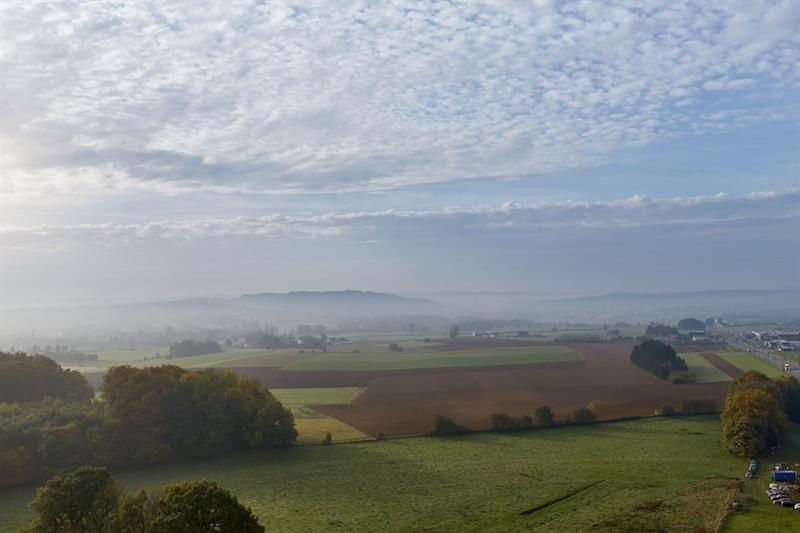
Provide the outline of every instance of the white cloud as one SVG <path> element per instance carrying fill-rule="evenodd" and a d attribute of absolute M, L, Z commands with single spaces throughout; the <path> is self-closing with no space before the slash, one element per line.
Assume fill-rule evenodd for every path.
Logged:
<path fill-rule="evenodd" d="M 91 195 L 104 191 L 152 190 L 171 195 L 200 190 L 215 192 L 317 192 L 385 189 L 412 184 L 531 175 L 602 163 L 615 150 L 775 116 L 785 111 L 770 96 L 770 90 L 796 86 L 798 3 L 787 0 L 773 3 L 637 2 L 595 3 L 364 3 L 210 2 L 202 5 L 170 2 L 88 3 L 2 2 L 1 20 L 2 120 L 3 193 L 8 196 Z M 728 90 L 751 95 L 746 112 L 720 99 L 710 111 L 702 106 L 703 95 L 717 98 Z"/>
<path fill-rule="evenodd" d="M 639 195 L 606 202 L 573 201 L 525 203 L 507 202 L 499 205 L 431 210 L 393 210 L 358 212 L 338 212 L 316 215 L 294 215 L 274 214 L 252 217 L 212 218 L 155 221 L 135 224 L 95 224 L 7 226 L 0 229 L 0 236 L 9 248 L 40 250 L 70 244 L 84 244 L 106 246 L 127 246 L 153 240 L 197 240 L 238 237 L 265 239 L 344 239 L 357 241 L 414 239 L 422 229 L 428 235 L 447 239 L 465 228 L 475 232 L 515 230 L 526 232 L 552 232 L 580 230 L 692 225 L 698 228 L 733 223 L 763 224 L 778 221 L 800 222 L 800 190 L 779 192 L 770 191 L 734 196 L 723 193 L 707 196 L 652 199 Z"/>

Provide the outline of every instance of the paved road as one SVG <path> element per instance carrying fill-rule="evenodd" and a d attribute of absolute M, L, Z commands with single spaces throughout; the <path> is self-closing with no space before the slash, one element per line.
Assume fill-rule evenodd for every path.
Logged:
<path fill-rule="evenodd" d="M 786 363 L 790 364 L 790 369 L 788 373 L 800 379 L 800 366 L 796 361 L 788 359 L 771 351 L 764 348 L 757 343 L 750 343 L 742 341 L 727 339 L 727 343 L 733 347 L 743 351 L 749 351 L 754 355 L 761 358 L 767 362 L 783 370 Z"/>

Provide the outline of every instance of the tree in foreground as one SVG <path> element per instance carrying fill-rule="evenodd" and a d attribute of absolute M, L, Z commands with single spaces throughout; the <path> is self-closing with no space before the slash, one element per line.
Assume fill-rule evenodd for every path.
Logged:
<path fill-rule="evenodd" d="M 217 532 L 260 533 L 264 532 L 264 527 L 260 525 L 257 519 L 249 508 L 245 507 L 230 493 L 213 482 L 203 481 L 184 482 L 167 486 L 156 502 L 157 515 L 153 522 L 152 533 L 210 533 Z"/>
<path fill-rule="evenodd" d="M 778 397 L 770 393 L 768 389 L 754 388 L 745 388 L 739 390 L 735 390 L 728 396 L 721 417 L 724 447 L 734 454 L 743 457 L 757 457 L 766 451 L 768 447 L 779 444 L 788 428 L 788 422 Z"/>
<path fill-rule="evenodd" d="M 117 485 L 105 469 L 85 467 L 66 475 L 56 476 L 39 489 L 31 506 L 40 514 L 28 530 L 32 533 L 215 533 L 223 532 L 248 533 L 262 533 L 264 529 L 250 509 L 238 502 L 237 498 L 213 482 L 203 480 L 178 483 L 166 486 L 161 492 L 149 493 L 143 490 L 133 495 L 127 494 Z"/>
<path fill-rule="evenodd" d="M 460 334 L 460 328 L 458 325 L 454 325 L 449 329 L 449 334 L 450 338 L 457 338 Z"/>
<path fill-rule="evenodd" d="M 32 525 L 29 531 L 37 533 L 53 532 L 68 533 L 101 532 L 112 519 L 121 496 L 123 492 L 104 468 L 83 467 L 69 474 L 54 477 L 38 490 L 31 506 L 39 515 Z"/>

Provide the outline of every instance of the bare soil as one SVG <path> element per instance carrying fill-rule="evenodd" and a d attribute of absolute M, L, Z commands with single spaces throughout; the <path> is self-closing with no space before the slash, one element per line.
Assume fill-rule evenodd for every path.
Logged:
<path fill-rule="evenodd" d="M 568 345 L 586 355 L 586 364 L 570 368 L 558 368 L 535 365 L 502 369 L 487 367 L 412 374 L 375 377 L 365 392 L 352 405 L 327 405 L 314 407 L 320 412 L 338 418 L 368 434 L 409 435 L 427 433 L 432 427 L 434 417 L 439 414 L 451 417 L 458 423 L 474 429 L 488 429 L 489 417 L 496 413 L 505 413 L 515 416 L 532 415 L 537 406 L 549 404 L 558 416 L 567 416 L 576 409 L 596 400 L 601 404 L 600 419 L 608 419 L 651 415 L 666 402 L 680 410 L 684 398 L 707 398 L 721 405 L 727 391 L 727 383 L 690 384 L 674 385 L 665 383 L 628 362 L 633 343 L 577 343 Z"/>

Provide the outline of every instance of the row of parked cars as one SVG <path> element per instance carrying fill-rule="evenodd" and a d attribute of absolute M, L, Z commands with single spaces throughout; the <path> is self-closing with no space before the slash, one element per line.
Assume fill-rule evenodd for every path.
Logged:
<path fill-rule="evenodd" d="M 790 487 L 784 485 L 782 486 L 776 483 L 771 483 L 768 490 L 766 491 L 771 501 L 775 505 L 780 505 L 784 507 L 793 508 L 796 510 L 800 510 L 800 504 L 793 501 L 789 495 Z"/>

